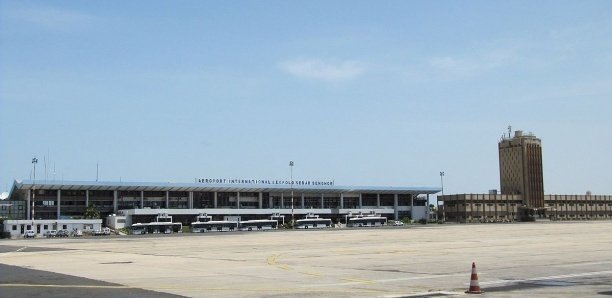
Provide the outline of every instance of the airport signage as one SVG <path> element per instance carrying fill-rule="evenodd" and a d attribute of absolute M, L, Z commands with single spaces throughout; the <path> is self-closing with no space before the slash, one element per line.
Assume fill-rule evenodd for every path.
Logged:
<path fill-rule="evenodd" d="M 335 181 L 328 181 L 306 180 L 281 180 L 259 179 L 237 179 L 215 178 L 199 178 L 195 180 L 199 183 L 214 184 L 242 184 L 265 185 L 288 185 L 311 186 L 333 186 Z"/>

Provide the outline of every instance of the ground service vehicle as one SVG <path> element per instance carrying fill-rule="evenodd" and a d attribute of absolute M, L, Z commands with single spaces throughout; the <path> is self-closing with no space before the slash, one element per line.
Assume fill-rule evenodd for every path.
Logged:
<path fill-rule="evenodd" d="M 94 236 L 110 235 L 111 233 L 111 232 L 110 228 L 105 227 L 100 230 L 96 230 L 91 234 Z"/>
<path fill-rule="evenodd" d="M 35 238 L 36 235 L 34 231 L 32 230 L 26 230 L 24 234 L 24 238 Z"/>
<path fill-rule="evenodd" d="M 144 225 L 140 223 L 135 223 L 137 224 L 133 224 L 130 228 L 131 230 L 133 235 L 142 235 L 147 234 L 147 230 L 146 225 Z"/>
<path fill-rule="evenodd" d="M 237 221 L 209 221 L 205 222 L 195 222 L 191 224 L 191 228 L 192 232 L 196 233 L 207 232 L 222 232 L 233 231 L 238 230 L 239 225 Z"/>
<path fill-rule="evenodd" d="M 320 218 L 316 217 L 318 218 L 309 218 L 301 219 L 296 221 L 296 228 L 300 229 L 325 228 L 330 228 L 332 225 L 332 220 L 330 219 Z"/>
<path fill-rule="evenodd" d="M 268 230 L 277 229 L 278 225 L 278 221 L 276 220 L 272 220 L 264 219 L 262 220 L 254 220 L 242 221 L 239 223 L 241 232 L 242 231 L 263 230 Z"/>
<path fill-rule="evenodd" d="M 70 233 L 66 230 L 63 229 L 58 231 L 57 230 L 56 237 L 69 237 L 70 235 Z"/>
<path fill-rule="evenodd" d="M 348 218 L 347 227 L 373 227 L 382 226 L 386 224 L 387 223 L 387 219 L 386 217 L 374 216 L 362 216 L 364 217 L 360 217 Z"/>

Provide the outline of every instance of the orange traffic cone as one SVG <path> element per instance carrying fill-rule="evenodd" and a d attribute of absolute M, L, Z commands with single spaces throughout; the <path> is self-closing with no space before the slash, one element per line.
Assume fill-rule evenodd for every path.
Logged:
<path fill-rule="evenodd" d="M 475 263 L 473 261 L 472 265 L 472 269 L 469 289 L 464 293 L 475 294 L 480 294 L 485 292 L 481 290 L 481 289 L 479 285 L 478 277 L 477 275 Z"/>

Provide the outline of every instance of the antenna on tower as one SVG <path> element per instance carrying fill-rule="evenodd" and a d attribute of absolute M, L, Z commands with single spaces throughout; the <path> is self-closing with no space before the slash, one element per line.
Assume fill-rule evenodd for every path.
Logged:
<path fill-rule="evenodd" d="M 512 128 L 510 124 L 508 127 L 508 134 L 509 132 L 508 137 L 511 138 L 511 130 Z"/>
<path fill-rule="evenodd" d="M 47 171 L 47 165 L 46 156 L 43 156 L 44 166 L 45 178 L 45 182 L 48 178 Z"/>
<path fill-rule="evenodd" d="M 98 182 L 99 174 L 99 165 L 97 160 L 96 167 L 96 182 Z"/>

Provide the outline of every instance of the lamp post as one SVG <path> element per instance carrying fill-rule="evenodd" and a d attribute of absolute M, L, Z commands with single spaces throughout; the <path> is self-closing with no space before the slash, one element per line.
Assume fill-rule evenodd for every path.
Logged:
<path fill-rule="evenodd" d="M 444 189 L 443 178 L 445 173 L 443 172 L 445 171 L 441 171 L 440 173 L 441 185 L 441 195 L 444 196 Z M 444 223 L 446 221 L 445 214 L 445 208 L 443 208 L 443 219 Z M 438 209 L 440 208 L 438 205 Z"/>
<path fill-rule="evenodd" d="M 34 203 L 36 191 L 35 185 L 36 187 L 36 165 L 38 161 L 38 160 L 35 156 L 33 159 L 32 157 L 33 171 L 33 190 L 31 211 L 32 227 L 33 230 L 34 226 L 35 213 L 34 209 Z"/>
<path fill-rule="evenodd" d="M 289 162 L 290 170 L 290 179 L 291 197 L 291 225 L 293 229 L 294 227 L 294 197 L 293 188 L 292 169 L 295 163 L 292 161 Z"/>

